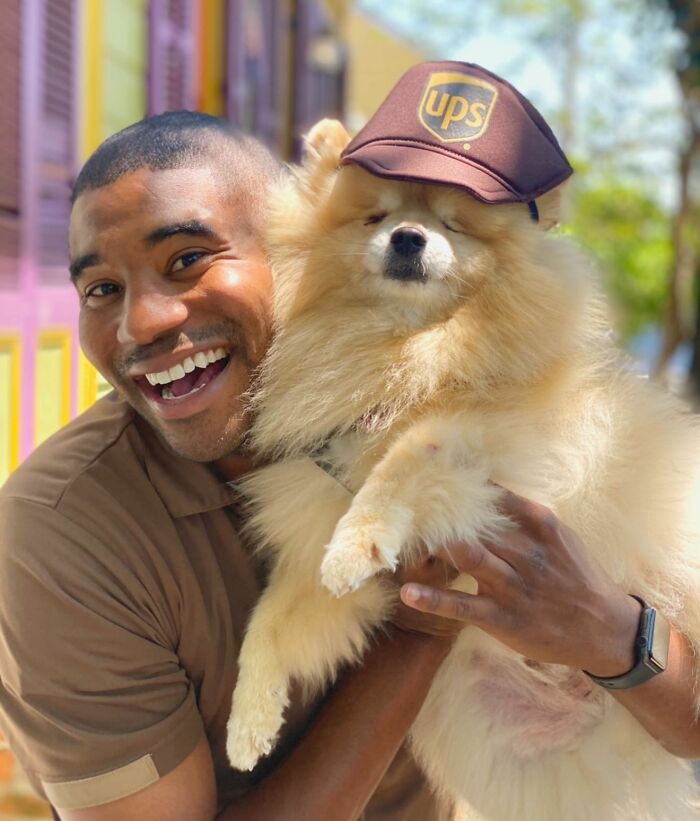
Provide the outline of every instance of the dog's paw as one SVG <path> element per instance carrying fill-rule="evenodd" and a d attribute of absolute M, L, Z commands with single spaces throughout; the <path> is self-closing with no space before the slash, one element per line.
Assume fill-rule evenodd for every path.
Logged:
<path fill-rule="evenodd" d="M 235 695 L 233 709 L 227 725 L 227 741 L 226 748 L 229 761 L 235 769 L 246 771 L 252 770 L 260 758 L 267 755 L 273 750 L 283 723 L 284 710 L 287 704 L 286 689 L 270 691 L 268 699 L 258 693 L 249 709 L 244 709 L 243 704 L 244 699 Z"/>
<path fill-rule="evenodd" d="M 275 746 L 276 735 L 272 737 L 262 734 L 256 729 L 231 721 L 227 729 L 227 743 L 226 748 L 229 761 L 232 767 L 241 771 L 252 771 L 261 757 L 269 754 Z"/>
<path fill-rule="evenodd" d="M 321 566 L 321 582 L 334 596 L 339 597 L 356 590 L 369 579 L 382 570 L 394 570 L 398 561 L 398 550 L 387 547 L 386 534 L 375 533 L 373 528 L 360 528 L 345 527 L 338 528 L 326 550 L 326 554 Z"/>

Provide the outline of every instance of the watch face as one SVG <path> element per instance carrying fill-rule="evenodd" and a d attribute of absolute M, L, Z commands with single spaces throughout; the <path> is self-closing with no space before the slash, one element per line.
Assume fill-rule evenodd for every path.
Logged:
<path fill-rule="evenodd" d="M 650 626 L 648 644 L 649 659 L 653 666 L 661 672 L 667 668 L 670 639 L 670 627 L 669 623 L 663 616 L 652 610 L 654 617 L 651 621 Z"/>

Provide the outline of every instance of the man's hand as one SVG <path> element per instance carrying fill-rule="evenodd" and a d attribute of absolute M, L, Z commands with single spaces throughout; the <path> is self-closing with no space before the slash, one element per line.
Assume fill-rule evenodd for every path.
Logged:
<path fill-rule="evenodd" d="M 417 585 L 426 590 L 444 591 L 458 573 L 454 566 L 440 558 L 424 555 L 411 564 L 399 566 L 391 578 L 397 585 L 397 602 L 390 618 L 391 623 L 401 631 L 426 635 L 451 642 L 465 625 L 462 621 L 406 605 L 398 593 L 409 584 Z"/>
<path fill-rule="evenodd" d="M 579 538 L 546 508 L 506 492 L 501 508 L 516 526 L 482 545 L 454 544 L 440 552 L 445 566 L 473 576 L 479 584 L 477 596 L 449 590 L 440 580 L 438 568 L 431 566 L 432 582 L 411 574 L 401 589 L 402 602 L 421 613 L 452 620 L 457 625 L 474 624 L 519 653 L 536 661 L 568 665 L 603 677 L 625 674 L 634 664 L 633 648 L 641 607 L 588 556 Z M 687 639 L 672 628 L 667 671 L 636 688 L 608 691 L 672 754 L 686 758 L 700 758 L 700 723 L 696 715 L 695 685 L 699 673 L 696 652 Z"/>
<path fill-rule="evenodd" d="M 438 554 L 448 568 L 472 575 L 479 582 L 478 594 L 472 595 L 446 589 L 444 567 L 431 567 L 432 579 L 443 578 L 442 584 L 412 577 L 401 589 L 401 599 L 409 608 L 451 621 L 456 625 L 474 624 L 522 655 L 537 661 L 562 664 L 585 670 L 599 676 L 613 676 L 627 672 L 634 665 L 634 642 L 640 615 L 640 604 L 621 590 L 588 555 L 579 538 L 546 508 L 510 493 L 505 493 L 501 509 L 515 524 L 514 529 L 503 531 L 498 537 L 479 544 L 454 543 Z M 442 633 L 450 633 L 443 621 Z"/>

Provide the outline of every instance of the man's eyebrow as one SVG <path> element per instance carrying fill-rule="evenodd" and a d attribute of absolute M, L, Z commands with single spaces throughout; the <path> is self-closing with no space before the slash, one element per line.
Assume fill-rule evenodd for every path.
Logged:
<path fill-rule="evenodd" d="M 220 239 L 212 228 L 197 220 L 192 220 L 186 222 L 170 224 L 157 228 L 149 233 L 145 238 L 145 244 L 149 246 L 154 246 L 170 237 L 182 234 L 210 239 Z"/>
<path fill-rule="evenodd" d="M 99 255 L 93 253 L 80 256 L 70 262 L 69 267 L 71 281 L 76 281 L 79 277 L 85 268 L 101 264 L 102 261 Z"/>

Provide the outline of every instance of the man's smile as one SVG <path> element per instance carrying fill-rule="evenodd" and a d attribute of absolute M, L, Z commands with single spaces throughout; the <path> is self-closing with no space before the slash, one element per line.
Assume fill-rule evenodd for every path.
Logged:
<path fill-rule="evenodd" d="M 182 382 L 186 375 L 194 372 L 199 369 L 206 369 L 209 365 L 227 357 L 228 353 L 222 346 L 215 349 L 211 348 L 205 351 L 200 351 L 188 356 L 176 365 L 160 371 L 144 374 L 151 385 L 168 385 L 174 382 Z M 177 395 L 182 395 L 183 391 L 179 391 Z"/>
<path fill-rule="evenodd" d="M 148 363 L 149 371 L 131 375 L 151 411 L 164 420 L 184 419 L 206 410 L 224 389 L 232 358 L 239 358 L 238 351 L 230 346 L 213 346 L 208 348 L 168 357 L 173 364 L 168 364 L 162 357 L 156 365 Z M 139 370 L 144 371 L 143 365 Z"/>

